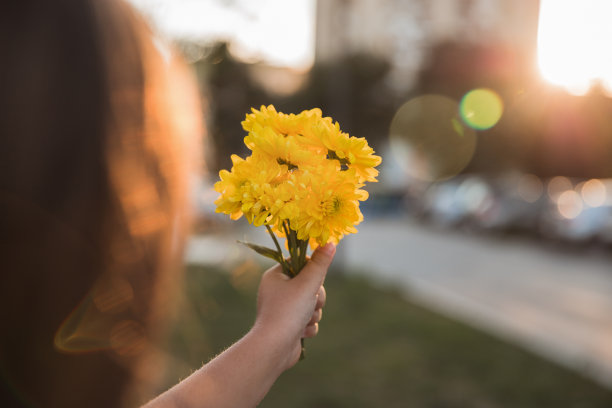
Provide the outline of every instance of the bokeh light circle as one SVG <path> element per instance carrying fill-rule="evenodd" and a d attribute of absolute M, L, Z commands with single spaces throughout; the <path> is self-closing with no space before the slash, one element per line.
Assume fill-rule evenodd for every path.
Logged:
<path fill-rule="evenodd" d="M 563 217 L 567 219 L 573 219 L 577 217 L 582 212 L 583 208 L 583 202 L 579 194 L 572 190 L 567 190 L 559 195 L 557 202 L 557 207 L 559 214 Z"/>
<path fill-rule="evenodd" d="M 597 179 L 592 179 L 585 182 L 582 186 L 581 190 L 581 194 L 582 198 L 587 205 L 591 207 L 597 207 L 601 206 L 606 202 L 607 194 L 606 187 L 603 182 Z"/>
<path fill-rule="evenodd" d="M 525 201 L 529 203 L 534 203 L 540 199 L 543 193 L 543 184 L 539 177 L 531 174 L 523 174 L 520 179 L 517 190 L 519 196 Z"/>
<path fill-rule="evenodd" d="M 458 103 L 450 98 L 440 95 L 428 94 L 416 97 L 403 104 L 393 117 L 390 128 L 390 143 L 393 154 L 410 177 L 425 181 L 434 181 L 448 179 L 460 173 L 470 162 L 474 153 L 476 144 L 476 136 L 473 129 L 465 125 L 458 115 Z"/>
<path fill-rule="evenodd" d="M 468 126 L 478 130 L 484 130 L 493 127 L 500 119 L 503 113 L 503 102 L 501 98 L 495 91 L 484 88 L 479 88 L 470 91 L 464 95 L 460 103 L 460 113 L 463 120 Z"/>
<path fill-rule="evenodd" d="M 548 183 L 547 190 L 548 196 L 549 194 L 550 199 L 556 201 L 561 194 L 566 191 L 573 189 L 573 185 L 571 181 L 567 177 L 561 176 L 556 176 L 551 179 Z"/>

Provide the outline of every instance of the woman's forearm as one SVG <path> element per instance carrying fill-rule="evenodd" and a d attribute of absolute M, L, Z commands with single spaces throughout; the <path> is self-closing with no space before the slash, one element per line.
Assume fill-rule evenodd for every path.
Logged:
<path fill-rule="evenodd" d="M 263 274 L 258 293 L 257 315 L 254 327 L 241 339 L 186 379 L 147 404 L 144 408 L 162 408 L 229 407 L 233 408 L 254 407 L 260 402 L 282 372 L 294 365 L 298 360 L 300 353 L 300 338 L 316 336 L 326 295 L 322 285 L 326 274 L 335 252 L 335 247 L 331 244 L 318 248 L 297 277 L 291 279 L 286 276 L 279 265 L 271 268 Z"/>
<path fill-rule="evenodd" d="M 287 367 L 288 345 L 282 345 L 274 335 L 262 329 L 255 327 L 241 339 L 191 375 L 186 379 L 147 404 L 143 408 L 179 407 L 183 408 L 200 407 L 255 407 L 263 398 L 269 390 L 274 382 Z"/>

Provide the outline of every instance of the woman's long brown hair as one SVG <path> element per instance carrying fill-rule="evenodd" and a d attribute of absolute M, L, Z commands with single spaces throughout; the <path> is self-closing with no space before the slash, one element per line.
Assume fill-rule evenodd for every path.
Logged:
<path fill-rule="evenodd" d="M 168 72 L 179 68 L 160 53 L 143 23 L 127 5 L 118 0 L 20 0 L 0 5 L 0 308 L 0 406 L 114 407 L 126 404 L 127 389 L 133 390 L 139 367 L 152 363 L 147 358 L 151 341 L 163 326 L 163 312 L 170 307 L 185 224 L 188 160 L 185 140 L 177 140 L 197 127 L 192 118 L 177 116 L 175 90 L 188 89 L 190 84 L 170 82 Z"/>

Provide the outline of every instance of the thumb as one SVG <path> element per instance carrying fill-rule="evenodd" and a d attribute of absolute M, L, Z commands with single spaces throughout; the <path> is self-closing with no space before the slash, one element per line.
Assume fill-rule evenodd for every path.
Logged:
<path fill-rule="evenodd" d="M 307 264 L 293 280 L 299 282 L 304 285 L 308 285 L 316 292 L 322 284 L 335 254 L 336 248 L 334 244 L 329 241 L 326 245 L 316 248 Z"/>

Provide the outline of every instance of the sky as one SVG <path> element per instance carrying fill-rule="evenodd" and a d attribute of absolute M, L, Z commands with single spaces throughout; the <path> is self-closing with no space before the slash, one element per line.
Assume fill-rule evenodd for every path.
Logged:
<path fill-rule="evenodd" d="M 132 0 L 128 0 L 146 16 L 160 33 L 172 39 L 186 39 L 205 43 L 217 40 L 227 40 L 231 45 L 230 49 L 237 57 L 247 61 L 261 60 L 271 65 L 301 69 L 308 69 L 314 61 L 314 42 L 315 0 Z"/>
<path fill-rule="evenodd" d="M 538 63 L 544 78 L 555 84 L 562 86 L 576 94 L 584 94 L 590 87 L 594 81 L 599 81 L 610 93 L 612 90 L 612 55 L 609 42 L 612 37 L 612 25 L 610 21 L 612 14 L 612 0 L 541 0 L 538 35 Z"/>
<path fill-rule="evenodd" d="M 230 50 L 237 57 L 247 62 L 262 61 L 271 65 L 306 70 L 312 66 L 314 58 L 316 0 L 128 0 L 150 19 L 160 33 L 172 39 L 186 39 L 201 43 L 211 43 L 218 40 L 224 40 L 230 43 Z M 612 92 L 612 58 L 608 52 L 608 41 L 612 36 L 612 24 L 608 23 L 612 12 L 612 0 L 541 0 L 538 40 L 538 63 L 544 78 L 577 94 L 585 93 L 596 80 Z"/>

